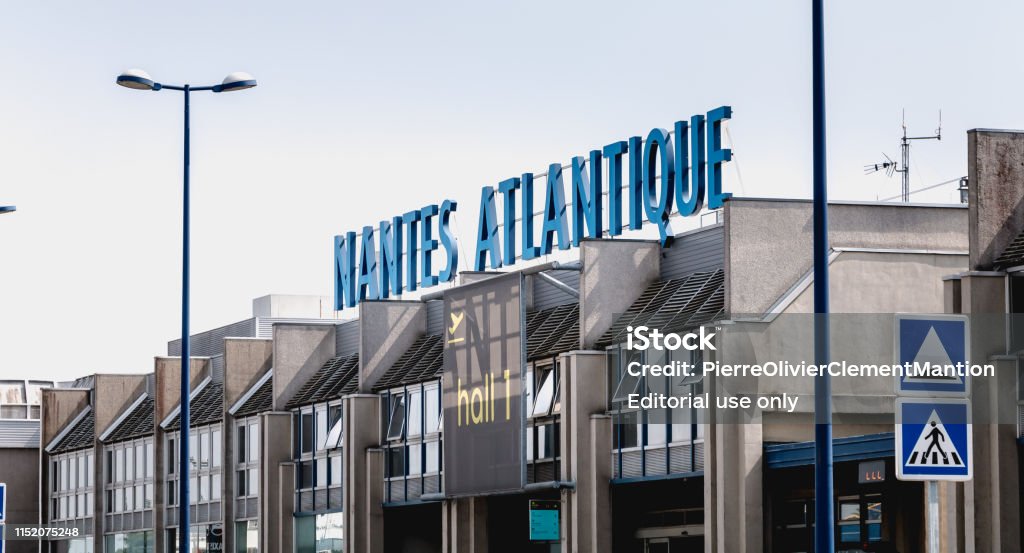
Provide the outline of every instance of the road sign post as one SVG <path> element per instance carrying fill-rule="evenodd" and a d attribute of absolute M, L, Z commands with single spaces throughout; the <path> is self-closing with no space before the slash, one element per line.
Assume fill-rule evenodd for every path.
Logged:
<path fill-rule="evenodd" d="M 895 377 L 896 404 L 895 423 L 897 479 L 927 481 L 926 517 L 927 521 L 927 552 L 936 553 L 940 550 L 938 481 L 969 481 L 973 475 L 973 463 L 970 394 L 970 376 L 965 372 L 945 371 L 919 373 L 927 364 L 948 367 L 962 366 L 965 371 L 969 362 L 970 342 L 969 319 L 964 315 L 935 315 L 897 314 L 894 323 L 894 344 L 896 363 L 910 370 Z"/>

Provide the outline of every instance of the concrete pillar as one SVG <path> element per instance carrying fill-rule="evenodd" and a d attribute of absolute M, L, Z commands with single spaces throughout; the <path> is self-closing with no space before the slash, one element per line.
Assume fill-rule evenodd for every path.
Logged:
<path fill-rule="evenodd" d="M 623 314 L 651 282 L 659 278 L 661 249 L 657 242 L 630 240 L 584 240 L 580 247 L 580 258 L 583 266 L 580 283 L 580 335 L 582 348 L 592 348 L 603 333 L 611 327 L 618 315 Z"/>
<path fill-rule="evenodd" d="M 276 549 L 285 534 L 290 535 L 295 490 L 293 477 L 283 479 L 284 465 L 289 465 L 289 471 L 294 472 L 294 467 L 290 465 L 291 453 L 291 414 L 287 412 L 267 412 L 260 415 L 261 460 L 260 465 L 259 515 L 260 551 L 291 551 L 292 543 L 289 538 L 286 548 Z"/>
<path fill-rule="evenodd" d="M 610 482 L 611 437 L 610 420 L 604 420 L 607 404 L 606 355 L 602 352 L 586 352 L 580 351 L 561 356 L 562 379 L 560 389 L 562 415 L 560 435 L 562 446 L 561 480 L 576 482 L 576 488 L 564 494 L 563 517 L 563 553 L 597 553 L 610 552 L 611 542 L 610 524 L 600 524 L 610 509 Z M 604 417 L 592 420 L 593 415 Z"/>
<path fill-rule="evenodd" d="M 445 500 L 443 511 L 442 553 L 486 553 L 488 549 L 487 524 L 487 508 L 486 497 L 468 497 Z"/>
<path fill-rule="evenodd" d="M 381 553 L 384 549 L 384 518 L 382 505 L 384 497 L 384 451 L 379 448 L 366 449 L 366 470 L 365 481 L 369 484 L 366 490 L 367 494 L 365 500 L 365 527 L 367 531 L 365 547 L 360 550 L 369 553 Z"/>
<path fill-rule="evenodd" d="M 967 551 L 1020 551 L 1020 495 L 1015 424 L 997 424 L 1015 420 L 1016 398 L 1016 358 L 998 357 L 1006 351 L 1005 276 L 1000 273 L 974 271 L 961 275 L 962 306 L 964 313 L 971 314 L 971 360 L 976 363 L 995 362 L 996 377 L 973 380 L 971 390 L 973 429 L 974 479 L 964 484 L 964 513 L 962 530 Z"/>
<path fill-rule="evenodd" d="M 277 495 L 279 499 L 275 515 L 279 523 L 278 531 L 275 536 L 266 536 L 261 531 L 261 551 L 272 551 L 287 552 L 295 550 L 294 535 L 294 510 L 295 492 L 294 488 L 295 474 L 295 465 L 291 462 L 279 463 L 277 480 L 278 484 Z M 269 538 L 277 538 L 273 541 Z"/>
<path fill-rule="evenodd" d="M 227 414 L 231 407 L 270 369 L 272 361 L 272 343 L 271 339 L 249 338 L 224 338 L 223 410 L 224 414 L 222 437 L 223 465 L 222 490 L 223 548 L 227 551 L 234 551 L 236 538 L 234 526 L 236 517 L 235 511 L 236 485 L 233 468 L 236 466 L 238 457 L 235 447 L 237 440 L 234 417 Z"/>
<path fill-rule="evenodd" d="M 764 549 L 763 427 L 759 424 L 739 424 L 732 413 L 711 409 L 705 431 L 705 471 L 704 480 L 705 502 L 705 553 L 745 553 L 749 551 L 760 551 Z M 705 389 L 712 398 L 723 394 L 722 382 L 711 376 L 705 379 Z M 707 360 L 718 360 L 713 351 Z M 738 384 L 732 379 L 730 385 Z"/>
<path fill-rule="evenodd" d="M 377 520 L 379 529 L 383 521 L 381 501 L 369 502 L 370 497 L 381 497 L 383 485 L 383 472 L 368 468 L 368 461 L 379 462 L 380 456 L 367 455 L 367 449 L 375 449 L 380 445 L 379 396 L 371 394 L 354 394 L 344 398 L 343 404 L 344 444 L 344 515 L 347 546 L 351 550 L 366 553 L 380 553 L 383 549 L 382 539 L 378 540 L 371 539 L 372 529 L 367 523 L 371 520 Z M 370 481 L 368 477 L 378 475 L 381 479 Z M 380 549 L 370 549 L 371 545 Z M 372 487 L 379 488 L 375 493 Z"/>
<path fill-rule="evenodd" d="M 360 365 L 359 376 L 359 392 L 370 393 L 374 384 L 408 349 L 426 330 L 426 305 L 419 301 L 389 301 L 367 301 L 359 304 L 359 321 L 360 329 L 359 352 Z"/>
<path fill-rule="evenodd" d="M 181 359 L 177 357 L 155 357 L 154 362 L 154 383 L 153 387 L 154 407 L 154 467 L 155 471 L 153 515 L 154 519 L 155 551 L 167 551 L 165 524 L 167 510 L 166 505 L 166 485 L 163 476 L 169 474 L 170 468 L 167 464 L 167 457 L 165 433 L 160 425 L 179 404 L 181 376 Z M 210 359 L 203 357 L 191 357 L 190 372 L 191 390 L 195 388 L 210 372 Z"/>

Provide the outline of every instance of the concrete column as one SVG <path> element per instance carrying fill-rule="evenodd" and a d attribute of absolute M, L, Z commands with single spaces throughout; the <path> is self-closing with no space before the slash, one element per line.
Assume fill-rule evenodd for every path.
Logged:
<path fill-rule="evenodd" d="M 446 500 L 443 509 L 442 553 L 486 553 L 488 549 L 487 524 L 487 508 L 486 497 L 466 497 Z"/>
<path fill-rule="evenodd" d="M 601 525 L 602 515 L 610 510 L 610 472 L 611 442 L 610 420 L 592 420 L 592 416 L 604 416 L 607 405 L 606 355 L 602 352 L 581 352 L 563 355 L 560 360 L 562 369 L 560 393 L 562 414 L 560 437 L 562 447 L 561 480 L 576 482 L 576 488 L 564 494 L 563 534 L 564 538 L 562 551 L 566 553 L 597 553 L 610 552 L 611 540 L 610 524 Z"/>
<path fill-rule="evenodd" d="M 384 549 L 384 519 L 382 506 L 384 495 L 383 491 L 384 475 L 384 451 L 379 448 L 366 449 L 366 468 L 365 481 L 369 483 L 364 505 L 365 519 L 364 524 L 367 531 L 365 547 L 360 550 L 369 553 L 381 553 Z"/>
<path fill-rule="evenodd" d="M 1019 515 L 1020 511 L 1019 480 L 1015 424 L 997 424 L 1015 420 L 1016 398 L 1016 358 L 1003 356 L 1006 350 L 1005 305 L 1005 276 L 1000 273 L 975 271 L 963 274 L 961 278 L 962 305 L 964 313 L 971 314 L 971 360 L 977 363 L 992 362 L 996 363 L 996 377 L 973 380 L 971 393 L 973 428 L 974 479 L 964 484 L 964 512 L 962 531 L 967 551 L 1019 551 L 1020 543 Z"/>
<path fill-rule="evenodd" d="M 368 468 L 368 461 L 381 461 L 379 456 L 367 455 L 367 449 L 375 449 L 380 445 L 379 396 L 371 394 L 355 394 L 345 397 L 343 403 L 344 445 L 344 513 L 346 540 L 352 550 L 367 553 L 378 553 L 383 550 L 381 540 L 371 540 L 372 531 L 367 522 L 377 520 L 379 529 L 383 521 L 381 501 L 369 502 L 370 497 L 381 497 L 383 485 L 383 471 Z M 378 475 L 380 479 L 369 481 L 368 477 Z M 369 549 L 371 544 L 380 549 Z M 373 487 L 378 488 L 377 492 L 371 491 Z"/>
<path fill-rule="evenodd" d="M 282 479 L 283 464 L 288 464 L 291 459 L 291 414 L 287 412 L 268 412 L 260 415 L 261 453 L 260 462 L 259 519 L 260 551 L 274 551 L 284 535 L 289 535 L 288 547 L 278 551 L 290 551 L 292 544 L 290 536 L 295 489 L 293 477 Z M 289 471 L 295 471 L 292 466 Z"/>
<path fill-rule="evenodd" d="M 295 467 L 293 462 L 286 462 L 278 464 L 277 510 L 272 512 L 279 522 L 278 530 L 275 535 L 268 536 L 261 531 L 261 551 L 272 551 L 285 552 L 294 551 L 295 547 L 294 536 L 294 508 L 295 492 L 294 488 L 295 474 Z"/>
<path fill-rule="evenodd" d="M 731 414 L 712 409 L 709 414 L 710 419 L 705 427 L 705 471 L 704 480 L 705 502 L 705 553 L 745 553 L 749 551 L 760 551 L 764 548 L 763 427 L 759 424 L 737 424 Z M 712 398 L 722 393 L 722 383 L 712 377 L 705 379 L 705 388 Z"/>

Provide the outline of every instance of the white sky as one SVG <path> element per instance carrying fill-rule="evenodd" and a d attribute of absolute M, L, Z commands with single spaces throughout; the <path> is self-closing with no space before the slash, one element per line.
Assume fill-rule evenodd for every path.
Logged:
<path fill-rule="evenodd" d="M 0 23 L 0 111 L 0 204 L 17 204 L 18 213 L 0 218 L 0 376 L 65 379 L 94 372 L 146 372 L 179 328 L 181 99 L 177 92 L 145 93 L 116 87 L 113 79 L 123 69 L 140 66 L 165 83 L 213 84 L 235 69 L 253 73 L 261 83 L 257 89 L 231 95 L 196 94 L 193 101 L 193 330 L 212 328 L 249 316 L 251 299 L 269 293 L 331 294 L 332 236 L 446 198 L 458 200 L 461 231 L 475 230 L 480 187 L 548 165 L 727 103 L 735 108 L 730 130 L 743 185 L 730 167 L 725 188 L 741 196 L 808 197 L 810 189 L 810 1 L 694 2 L 479 2 L 294 3 L 266 2 L 31 2 L 6 5 Z M 1024 15 L 1020 2 L 867 1 L 827 2 L 829 176 L 832 199 L 873 199 L 899 194 L 899 179 L 862 175 L 862 166 L 897 154 L 903 108 L 912 134 L 930 134 L 942 108 L 944 140 L 914 147 L 913 189 L 966 174 L 965 130 L 977 127 L 1024 128 L 1018 24 Z M 955 184 L 914 197 L 919 201 L 955 202 Z M 463 236 L 463 250 L 470 254 L 473 242 Z"/>

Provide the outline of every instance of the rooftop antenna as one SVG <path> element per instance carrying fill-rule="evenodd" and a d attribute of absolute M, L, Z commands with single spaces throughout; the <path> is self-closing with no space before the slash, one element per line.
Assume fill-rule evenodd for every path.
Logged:
<path fill-rule="evenodd" d="M 886 175 L 890 177 L 897 172 L 901 173 L 902 187 L 901 200 L 907 204 L 910 200 L 910 141 L 925 140 L 941 140 L 941 127 L 942 123 L 941 110 L 939 112 L 939 123 L 934 135 L 928 136 L 908 136 L 904 109 L 902 126 L 903 134 L 901 140 L 901 162 L 897 163 L 887 155 L 883 153 L 886 161 L 864 166 L 865 174 L 870 174 L 881 171 L 885 171 Z"/>

